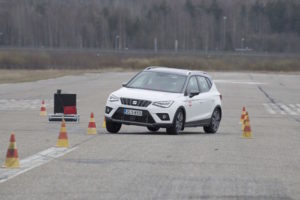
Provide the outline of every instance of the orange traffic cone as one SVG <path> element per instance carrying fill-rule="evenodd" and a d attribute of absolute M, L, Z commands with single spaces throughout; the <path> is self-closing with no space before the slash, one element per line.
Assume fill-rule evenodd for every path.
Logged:
<path fill-rule="evenodd" d="M 243 137 L 246 138 L 252 138 L 252 133 L 251 129 L 250 124 L 249 116 L 247 116 L 244 122 Z"/>
<path fill-rule="evenodd" d="M 96 125 L 93 112 L 92 112 L 90 116 L 90 121 L 88 125 L 87 134 L 97 134 Z"/>
<path fill-rule="evenodd" d="M 47 114 L 46 108 L 44 100 L 42 100 L 42 104 L 40 110 L 40 116 L 46 116 Z"/>
<path fill-rule="evenodd" d="M 245 126 L 246 118 L 250 123 L 250 120 L 247 110 L 246 113 L 244 116 L 244 117 L 242 125 L 242 132 L 244 130 Z"/>
<path fill-rule="evenodd" d="M 67 137 L 66 126 L 65 121 L 66 120 L 62 119 L 61 127 L 57 143 L 57 145 L 55 146 L 60 147 L 65 147 L 65 148 L 69 147 L 68 136 Z"/>
<path fill-rule="evenodd" d="M 243 123 L 245 118 L 246 112 L 245 105 L 242 109 L 242 113 L 240 119 L 240 124 L 242 124 Z"/>
<path fill-rule="evenodd" d="M 11 133 L 10 142 L 7 152 L 6 159 L 5 163 L 3 167 L 8 168 L 18 168 L 20 167 L 19 162 L 18 153 L 16 145 L 15 137 L 14 133 Z"/>
<path fill-rule="evenodd" d="M 102 128 L 106 128 L 106 121 L 105 116 L 102 124 Z"/>

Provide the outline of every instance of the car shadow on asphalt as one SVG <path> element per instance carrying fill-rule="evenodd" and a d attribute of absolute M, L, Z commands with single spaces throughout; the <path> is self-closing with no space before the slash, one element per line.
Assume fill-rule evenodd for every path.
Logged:
<path fill-rule="evenodd" d="M 106 134 L 123 135 L 161 135 L 172 136 L 176 136 L 193 135 L 209 135 L 211 134 L 207 134 L 203 132 L 180 132 L 180 134 L 179 135 L 169 134 L 163 131 L 159 132 L 127 132 L 111 133 L 106 133 Z"/>

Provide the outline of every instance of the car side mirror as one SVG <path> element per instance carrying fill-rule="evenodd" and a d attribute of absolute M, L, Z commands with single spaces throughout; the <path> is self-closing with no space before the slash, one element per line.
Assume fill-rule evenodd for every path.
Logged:
<path fill-rule="evenodd" d="M 190 99 L 191 98 L 200 94 L 200 92 L 198 91 L 191 91 L 189 94 Z"/>
<path fill-rule="evenodd" d="M 126 87 L 127 86 L 127 82 L 123 82 L 122 85 L 122 87 Z"/>

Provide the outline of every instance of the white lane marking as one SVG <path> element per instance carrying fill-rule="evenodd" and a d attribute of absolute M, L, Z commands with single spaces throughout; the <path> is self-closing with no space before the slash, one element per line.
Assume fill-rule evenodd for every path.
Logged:
<path fill-rule="evenodd" d="M 296 105 L 292 104 L 289 104 L 289 106 L 293 111 L 294 109 L 296 113 L 297 111 L 300 115 L 300 108 L 297 107 L 297 103 Z"/>
<path fill-rule="evenodd" d="M 279 105 L 272 103 L 270 103 L 271 107 L 274 107 L 272 108 L 280 114 L 285 115 L 287 114 L 277 106 Z"/>
<path fill-rule="evenodd" d="M 297 107 L 297 110 L 300 114 L 300 104 L 295 104 L 299 107 Z"/>
<path fill-rule="evenodd" d="M 0 99 L 0 111 L 19 110 L 35 110 L 40 108 L 41 106 L 41 99 L 30 99 L 32 100 L 26 99 Z M 51 107 L 53 104 L 53 100 L 45 99 L 45 106 L 47 107 Z"/>
<path fill-rule="evenodd" d="M 266 84 L 268 83 L 260 82 L 249 81 L 237 80 L 214 80 L 215 83 L 226 83 L 237 84 L 241 84 L 256 85 Z"/>
<path fill-rule="evenodd" d="M 300 115 L 300 104 L 292 104 L 274 103 L 263 103 L 263 105 L 267 111 L 271 114 L 277 114 L 287 115 L 285 114 L 294 115 Z"/>
<path fill-rule="evenodd" d="M 296 105 L 291 104 L 287 105 L 293 109 L 296 109 Z"/>
<path fill-rule="evenodd" d="M 37 167 L 47 163 L 72 151 L 78 148 L 79 147 L 70 148 L 72 149 L 64 148 L 51 147 L 51 148 L 45 150 L 29 157 L 22 160 L 20 160 L 20 168 L 18 169 L 12 169 L 0 168 L 0 183 L 6 182 L 7 181 L 17 176 Z"/>
<path fill-rule="evenodd" d="M 267 111 L 271 114 L 276 114 L 276 112 L 272 109 L 270 105 L 266 103 L 263 104 Z"/>
<path fill-rule="evenodd" d="M 300 108 L 297 108 L 298 113 L 300 114 Z"/>
<path fill-rule="evenodd" d="M 282 103 L 278 103 L 279 106 L 289 114 L 292 115 L 298 115 L 296 112 L 292 111 L 289 107 Z"/>

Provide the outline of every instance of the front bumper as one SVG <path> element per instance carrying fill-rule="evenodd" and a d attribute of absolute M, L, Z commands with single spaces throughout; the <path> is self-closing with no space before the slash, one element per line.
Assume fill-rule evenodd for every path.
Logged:
<path fill-rule="evenodd" d="M 172 126 L 172 123 L 149 123 L 139 122 L 131 121 L 121 120 L 113 119 L 109 117 L 105 117 L 106 121 L 110 121 L 118 123 L 121 123 L 127 125 L 133 125 L 140 126 L 151 127 L 168 128 Z"/>
<path fill-rule="evenodd" d="M 172 108 L 160 108 L 156 106 L 150 105 L 146 107 L 140 107 L 136 106 L 124 105 L 120 103 L 111 102 L 107 102 L 107 103 L 105 111 L 109 111 L 110 112 L 105 112 L 105 115 L 106 121 L 110 121 L 124 124 L 129 125 L 145 126 L 167 128 L 172 126 L 173 118 L 174 114 L 175 116 L 175 110 L 174 112 Z M 141 116 L 124 115 L 124 109 L 129 109 L 142 111 L 143 115 Z M 167 114 L 167 118 L 162 119 L 161 114 Z M 107 107 L 108 107 L 110 108 L 108 110 Z"/>

